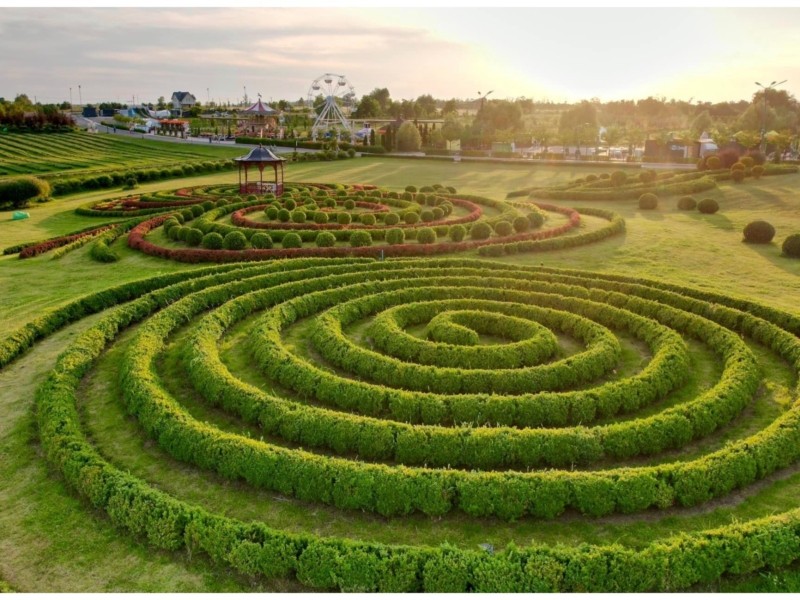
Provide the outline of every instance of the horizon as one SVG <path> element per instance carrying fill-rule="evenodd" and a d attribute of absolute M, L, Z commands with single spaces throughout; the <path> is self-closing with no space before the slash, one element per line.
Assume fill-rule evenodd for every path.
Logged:
<path fill-rule="evenodd" d="M 791 43 L 800 33 L 800 8 L 691 8 L 520 8 L 344 9 L 275 8 L 191 9 L 85 8 L 53 9 L 7 8 L 0 12 L 0 97 L 12 99 L 21 92 L 42 103 L 155 103 L 161 95 L 168 100 L 174 91 L 189 91 L 202 103 L 240 103 L 246 93 L 252 102 L 260 92 L 265 102 L 306 98 L 312 81 L 325 72 L 346 76 L 359 99 L 376 88 L 387 88 L 393 99 L 413 99 L 427 93 L 438 99 L 476 100 L 479 92 L 493 91 L 490 99 L 530 98 L 536 102 L 571 103 L 597 98 L 602 102 L 656 98 L 701 103 L 750 101 L 759 88 L 753 83 L 788 80 L 781 88 L 794 96 L 800 72 Z"/>

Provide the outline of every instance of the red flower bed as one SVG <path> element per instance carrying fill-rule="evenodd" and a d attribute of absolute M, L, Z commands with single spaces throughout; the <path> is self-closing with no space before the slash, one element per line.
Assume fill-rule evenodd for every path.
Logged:
<path fill-rule="evenodd" d="M 212 262 L 228 262 L 251 261 L 280 258 L 357 256 L 366 257 L 422 256 L 469 250 L 489 245 L 527 240 L 538 240 L 550 238 L 563 234 L 580 224 L 580 215 L 573 209 L 553 205 L 537 204 L 542 209 L 567 215 L 570 219 L 564 225 L 540 231 L 520 233 L 512 236 L 482 240 L 473 240 L 458 242 L 446 242 L 431 244 L 410 243 L 406 244 L 351 248 L 347 247 L 318 248 L 312 247 L 285 249 L 216 250 L 202 249 L 173 249 L 157 246 L 144 238 L 149 232 L 163 223 L 170 215 L 161 215 L 143 222 L 132 229 L 128 238 L 128 246 L 150 255 L 189 263 Z"/>
<path fill-rule="evenodd" d="M 35 245 L 24 248 L 19 254 L 19 258 L 23 259 L 26 258 L 34 257 L 59 247 L 64 246 L 84 237 L 96 235 L 103 231 L 117 226 L 117 224 L 112 224 L 103 226 L 93 229 L 68 236 L 63 236 L 50 239 Z"/>

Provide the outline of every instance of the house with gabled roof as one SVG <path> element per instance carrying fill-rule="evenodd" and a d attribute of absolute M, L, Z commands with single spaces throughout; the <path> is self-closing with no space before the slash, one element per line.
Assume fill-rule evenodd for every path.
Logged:
<path fill-rule="evenodd" d="M 179 116 L 183 116 L 183 112 L 191 109 L 197 102 L 195 96 L 188 92 L 177 91 L 172 94 L 171 100 L 173 112 L 177 112 Z"/>

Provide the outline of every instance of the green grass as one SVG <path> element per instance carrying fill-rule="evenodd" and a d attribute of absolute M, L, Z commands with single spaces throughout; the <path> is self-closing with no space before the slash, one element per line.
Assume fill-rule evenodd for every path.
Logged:
<path fill-rule="evenodd" d="M 478 544 L 616 542 L 638 546 L 686 530 L 704 529 L 796 508 L 800 494 L 800 473 L 790 469 L 706 507 L 590 520 L 572 515 L 549 522 L 523 521 L 514 524 L 449 515 L 438 520 L 422 516 L 388 519 L 297 502 L 220 478 L 171 459 L 146 437 L 120 404 L 116 370 L 127 332 L 91 373 L 81 389 L 81 412 L 95 445 L 111 461 L 176 496 L 243 519 L 260 519 L 286 529 L 393 542 L 436 543 L 447 541 L 469 548 Z M 156 551 L 112 525 L 71 492 L 48 467 L 40 453 L 32 413 L 33 391 L 66 345 L 93 320 L 89 318 L 50 337 L 0 373 L 0 548 L 4 553 L 0 578 L 19 591 L 294 591 L 297 584 L 252 580 L 221 571 L 197 556 Z M 588 246 L 563 251 L 505 257 L 504 262 L 601 271 L 671 282 L 750 299 L 800 314 L 800 261 L 780 257 L 780 244 L 787 235 L 800 231 L 800 174 L 747 181 L 744 185 L 722 184 L 718 190 L 696 196 L 718 198 L 721 212 L 708 216 L 676 210 L 673 199 L 662 200 L 659 210 L 639 212 L 634 201 L 597 203 L 621 214 L 627 221 L 627 234 Z M 45 311 L 84 294 L 138 278 L 195 268 L 142 255 L 128 249 L 122 240 L 113 246 L 123 259 L 114 265 L 91 262 L 86 246 L 54 262 L 46 255 L 26 260 L 0 258 L 0 334 L 5 335 Z M 508 190 L 551 185 L 604 169 L 448 163 L 374 158 L 288 166 L 287 181 L 373 183 L 398 190 L 408 185 L 452 184 L 461 192 L 503 199 Z M 763 427 L 792 400 L 789 391 L 796 381 L 785 365 L 770 353 L 759 349 L 757 358 L 771 383 L 731 426 L 674 456 L 681 459 Z M 87 201 L 119 196 L 119 190 L 71 196 L 30 208 L 31 219 L 11 222 L 0 213 L 0 247 L 66 233 L 104 220 L 75 216 L 72 210 Z M 726 580 L 701 589 L 725 591 L 799 591 L 798 571 L 790 570 Z M 223 342 L 223 356 L 237 376 L 256 385 L 266 385 L 237 345 L 236 329 Z M 180 386 L 191 410 L 201 419 L 258 435 L 257 429 L 210 408 Z M 706 349 L 691 347 L 697 375 L 687 389 L 703 389 L 718 377 L 718 364 Z M 740 232 L 748 221 L 768 219 L 777 228 L 776 242 L 763 246 L 743 245 Z M 143 185 L 142 191 L 235 180 L 235 174 L 225 173 Z M 165 379 L 180 387 L 179 335 L 159 365 Z M 635 369 L 640 358 L 633 344 L 625 344 L 625 369 Z M 298 325 L 291 334 L 299 343 L 306 334 Z M 597 226 L 590 218 L 585 227 Z"/>
<path fill-rule="evenodd" d="M 110 170 L 133 168 L 174 166 L 186 161 L 231 158 L 245 154 L 244 149 L 210 144 L 209 146 L 156 141 L 106 134 L 91 134 L 81 131 L 59 134 L 20 134 L 12 133 L 0 134 L 0 178 L 25 174 L 48 175 L 101 173 Z"/>

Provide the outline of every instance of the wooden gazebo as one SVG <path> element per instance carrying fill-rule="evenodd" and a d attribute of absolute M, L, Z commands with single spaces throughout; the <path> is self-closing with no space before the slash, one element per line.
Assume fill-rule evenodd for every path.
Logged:
<path fill-rule="evenodd" d="M 283 164 L 286 160 L 277 156 L 267 148 L 260 145 L 245 156 L 233 159 L 238 163 L 239 189 L 239 194 L 264 194 L 270 192 L 280 196 L 283 192 L 284 170 Z M 275 175 L 274 183 L 264 181 L 263 174 L 265 166 L 272 166 Z M 258 181 L 250 180 L 250 172 L 253 168 L 257 169 L 259 174 Z M 241 175 L 244 171 L 244 181 Z"/>

